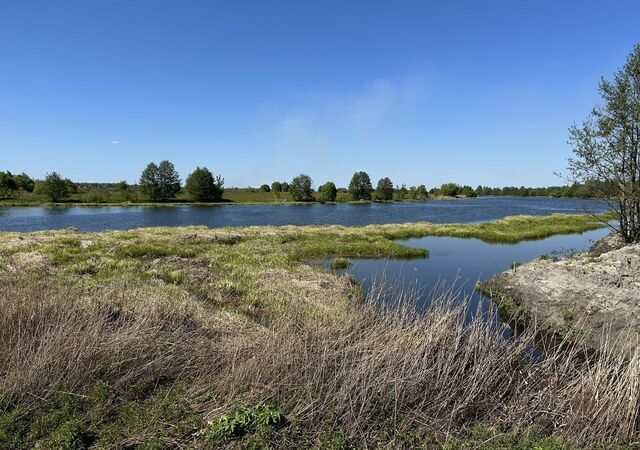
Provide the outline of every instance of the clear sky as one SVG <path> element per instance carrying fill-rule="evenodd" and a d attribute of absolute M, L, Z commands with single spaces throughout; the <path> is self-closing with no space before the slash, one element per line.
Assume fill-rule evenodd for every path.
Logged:
<path fill-rule="evenodd" d="M 24 171 L 38 178 L 53 169 L 76 181 L 135 182 L 148 161 L 172 160 L 183 178 L 199 164 L 225 176 L 227 186 L 254 186 L 308 172 L 316 186 L 330 179 L 344 187 L 355 170 L 366 170 L 374 180 L 387 175 L 396 183 L 438 185 L 449 180 L 474 185 L 545 185 L 562 183 L 552 172 L 564 169 L 568 155 L 567 127 L 584 118 L 597 101 L 597 81 L 622 65 L 633 44 L 640 42 L 640 1 L 628 1 L 493 1 L 404 1 L 296 0 L 286 1 L 138 0 L 34 1 L 0 0 L 0 170 Z"/>

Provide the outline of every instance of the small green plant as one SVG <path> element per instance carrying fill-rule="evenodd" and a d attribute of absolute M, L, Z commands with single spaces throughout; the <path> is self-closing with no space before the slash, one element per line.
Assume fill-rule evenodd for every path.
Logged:
<path fill-rule="evenodd" d="M 264 404 L 259 404 L 250 409 L 243 409 L 223 414 L 216 419 L 208 422 L 206 426 L 196 433 L 196 436 L 201 438 L 207 442 L 218 442 L 241 436 L 250 433 L 257 432 L 261 434 L 265 434 L 271 429 L 282 425 L 285 421 L 285 416 L 278 408 Z"/>
<path fill-rule="evenodd" d="M 350 264 L 350 260 L 347 258 L 342 257 L 338 257 L 331 260 L 331 268 L 334 269 L 344 269 L 348 268 Z"/>

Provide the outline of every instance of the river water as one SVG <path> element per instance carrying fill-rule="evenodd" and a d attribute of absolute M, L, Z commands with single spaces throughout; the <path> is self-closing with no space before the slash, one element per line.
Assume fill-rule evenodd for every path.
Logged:
<path fill-rule="evenodd" d="M 203 225 L 210 227 L 265 225 L 321 225 L 325 224 L 360 225 L 425 221 L 437 223 L 465 223 L 497 220 L 505 216 L 522 214 L 543 215 L 554 213 L 582 213 L 586 209 L 595 213 L 607 211 L 606 202 L 572 199 L 506 197 L 482 197 L 474 199 L 446 200 L 440 201 L 354 204 L 266 205 L 171 206 L 82 207 L 78 206 L 52 207 L 0 207 L 0 231 L 19 231 L 23 232 L 74 227 L 82 231 L 96 231 L 137 228 L 141 227 Z"/>

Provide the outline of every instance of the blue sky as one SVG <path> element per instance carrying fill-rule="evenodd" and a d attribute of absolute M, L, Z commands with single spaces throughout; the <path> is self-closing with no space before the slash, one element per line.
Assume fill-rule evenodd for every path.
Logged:
<path fill-rule="evenodd" d="M 633 44 L 640 42 L 640 2 L 634 1 L 332 1 L 267 1 L 153 0 L 28 1 L 0 0 L 0 170 L 24 171 L 38 178 L 53 170 L 78 181 L 135 181 L 148 161 L 172 160 L 183 177 L 199 164 L 225 176 L 227 186 L 253 186 L 307 172 L 318 186 L 329 179 L 344 187 L 355 170 L 366 170 L 374 180 L 387 175 L 396 183 L 438 185 L 449 180 L 474 185 L 545 185 L 562 183 L 552 172 L 564 169 L 568 155 L 567 127 L 584 118 L 597 101 L 597 81 L 622 65 Z"/>

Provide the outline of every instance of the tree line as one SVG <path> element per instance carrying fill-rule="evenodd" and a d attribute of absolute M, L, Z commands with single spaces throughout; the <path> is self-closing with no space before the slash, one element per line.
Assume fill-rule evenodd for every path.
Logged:
<path fill-rule="evenodd" d="M 8 172 L 0 172 L 0 196 L 15 196 L 20 192 L 46 196 L 52 202 L 64 201 L 74 194 L 78 194 L 81 201 L 98 203 L 112 200 L 115 193 L 117 201 L 134 201 L 167 202 L 179 198 L 196 202 L 219 202 L 223 200 L 224 189 L 224 178 L 214 174 L 206 167 L 197 167 L 187 176 L 184 185 L 172 162 L 165 160 L 158 163 L 151 162 L 143 169 L 137 185 L 130 185 L 125 181 L 114 183 L 75 183 L 56 172 L 48 173 L 43 180 L 35 180 L 24 173 L 15 175 Z M 566 186 L 536 188 L 518 187 L 497 187 L 478 186 L 474 189 L 470 186 L 450 182 L 428 190 L 424 184 L 416 186 L 396 185 L 387 177 L 379 179 L 375 187 L 366 171 L 357 171 L 353 175 L 347 188 L 339 188 L 330 180 L 315 189 L 311 177 L 302 173 L 289 181 L 274 181 L 249 190 L 272 194 L 275 200 L 280 200 L 285 195 L 298 202 L 336 202 L 339 193 L 345 194 L 340 198 L 355 201 L 389 201 L 424 200 L 441 197 L 512 196 L 529 196 L 599 198 L 606 187 L 604 183 L 592 179 Z"/>

